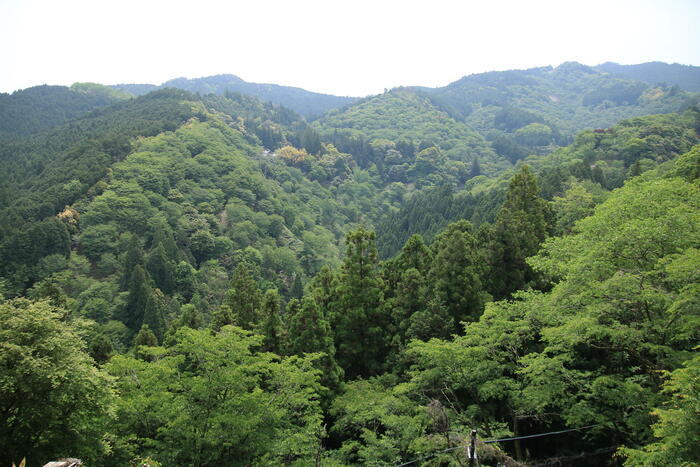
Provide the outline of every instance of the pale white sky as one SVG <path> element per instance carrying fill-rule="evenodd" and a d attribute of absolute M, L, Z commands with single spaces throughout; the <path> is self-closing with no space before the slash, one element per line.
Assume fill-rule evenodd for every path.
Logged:
<path fill-rule="evenodd" d="M 326 93 L 363 96 L 401 85 L 442 86 L 471 73 L 557 64 L 571 60 L 593 65 L 609 60 L 627 64 L 656 60 L 700 65 L 700 0 L 591 0 L 575 1 L 557 0 L 426 1 L 243 0 L 215 1 L 141 0 L 0 0 L 0 92 L 7 92 L 40 84 L 70 84 L 79 80 L 103 83 L 160 83 L 179 76 L 191 78 L 231 72 L 248 81 L 284 84 Z"/>

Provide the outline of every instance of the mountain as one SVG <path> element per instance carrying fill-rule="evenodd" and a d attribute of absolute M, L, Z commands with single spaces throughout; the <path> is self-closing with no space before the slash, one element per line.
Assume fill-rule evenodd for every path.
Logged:
<path fill-rule="evenodd" d="M 357 98 L 336 96 L 308 91 L 300 88 L 273 84 L 263 84 L 247 82 L 232 74 L 223 74 L 213 76 L 193 79 L 179 78 L 168 81 L 158 86 L 146 84 L 119 84 L 111 87 L 137 95 L 141 95 L 159 88 L 172 87 L 204 95 L 209 94 L 218 94 L 222 95 L 229 91 L 257 97 L 262 100 L 287 107 L 309 118 L 319 116 L 332 109 L 341 107 L 355 101 Z"/>
<path fill-rule="evenodd" d="M 673 107 L 693 95 L 618 77 L 572 63 L 559 67 L 472 77 L 446 90 L 401 88 L 353 102 L 310 123 L 294 110 L 234 91 L 204 95 L 170 87 L 96 106 L 85 105 L 70 119 L 56 110 L 69 110 L 92 85 L 76 85 L 56 106 L 26 108 L 46 125 L 34 133 L 0 136 L 0 349 L 0 413 L 0 463 L 10 465 L 29 453 L 38 465 L 68 454 L 92 465 L 394 465 L 430 461 L 442 465 L 466 464 L 462 447 L 477 428 L 482 464 L 622 464 L 620 454 L 643 460 L 630 465 L 697 465 L 693 374 L 698 374 L 698 288 L 700 265 L 700 110 L 694 105 L 683 111 L 633 117 L 602 127 L 617 116 Z M 557 442 L 539 441 L 539 434 L 557 435 Z M 596 124 L 572 136 L 571 128 Z"/>
<path fill-rule="evenodd" d="M 605 192 L 620 188 L 627 179 L 674 159 L 700 143 L 700 112 L 689 110 L 681 114 L 676 113 L 638 117 L 622 121 L 605 131 L 587 130 L 578 134 L 571 145 L 558 148 L 548 155 L 532 155 L 523 160 L 538 177 L 542 196 L 549 201 L 564 194 L 573 179 L 585 184 L 593 197 L 603 197 Z M 466 219 L 478 226 L 486 222 L 493 222 L 505 195 L 507 184 L 515 169 L 511 168 L 492 178 L 478 177 L 470 180 L 462 190 L 446 185 L 415 193 L 403 203 L 400 209 L 392 212 L 376 224 L 378 247 L 381 257 L 392 257 L 413 234 L 420 234 L 429 242 L 450 222 Z"/>
<path fill-rule="evenodd" d="M 102 85 L 90 83 L 77 83 L 70 87 L 42 85 L 21 90 L 10 94 L 0 93 L 0 137 L 7 136 L 27 135 L 51 128 L 81 116 L 95 108 L 129 98 L 128 94 Z"/>
<path fill-rule="evenodd" d="M 587 128 L 607 128 L 622 119 L 636 116 L 677 111 L 689 102 L 691 94 L 666 86 L 650 85 L 640 81 L 615 76 L 575 62 L 566 62 L 555 68 L 548 67 L 485 73 L 467 76 L 444 87 L 431 90 L 437 100 L 453 109 L 478 131 L 485 133 L 495 129 L 512 135 L 516 141 L 522 142 L 553 139 L 559 134 L 567 137 Z M 527 128 L 532 124 L 543 124 L 550 127 L 552 134 L 538 126 Z"/>
<path fill-rule="evenodd" d="M 364 99 L 342 109 L 330 112 L 313 124 L 323 137 L 345 150 L 343 140 L 353 136 L 365 138 L 370 142 L 384 140 L 410 149 L 404 150 L 397 148 L 401 154 L 392 158 L 383 158 L 381 165 L 387 170 L 395 165 L 412 164 L 413 146 L 418 152 L 431 147 L 438 147 L 442 155 L 449 160 L 472 164 L 478 159 L 485 173 L 494 174 L 510 165 L 507 161 L 495 153 L 488 142 L 479 134 L 462 121 L 456 120 L 443 108 L 434 102 L 430 94 L 406 88 L 398 88 L 382 94 Z"/>
<path fill-rule="evenodd" d="M 664 83 L 671 86 L 677 86 L 684 90 L 694 92 L 700 92 L 700 67 L 675 63 L 671 64 L 660 62 L 650 62 L 632 65 L 622 65 L 612 62 L 607 62 L 593 68 L 604 72 L 652 84 L 657 84 Z"/>
<path fill-rule="evenodd" d="M 353 154 L 362 167 L 374 163 L 383 178 L 387 180 L 420 184 L 429 179 L 430 171 L 417 169 L 428 159 L 439 164 L 441 157 L 450 162 L 458 184 L 480 174 L 495 176 L 529 155 L 544 155 L 571 142 L 573 135 L 582 130 L 607 128 L 626 118 L 654 114 L 675 112 L 691 105 L 697 96 L 677 88 L 646 83 L 616 76 L 570 61 L 555 68 L 547 67 L 470 75 L 441 88 L 399 88 L 354 102 L 340 109 L 332 110 L 312 124 L 324 140 L 332 143 L 342 151 Z M 438 148 L 439 152 L 432 155 L 424 154 L 422 163 L 413 155 L 430 147 Z"/>

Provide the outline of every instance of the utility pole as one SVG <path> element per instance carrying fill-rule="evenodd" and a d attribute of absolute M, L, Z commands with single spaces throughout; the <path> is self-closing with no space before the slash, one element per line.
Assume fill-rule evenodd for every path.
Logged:
<path fill-rule="evenodd" d="M 476 443 L 477 431 L 472 429 L 471 434 L 471 439 L 469 451 L 469 467 L 476 467 L 476 456 L 475 447 Z"/>

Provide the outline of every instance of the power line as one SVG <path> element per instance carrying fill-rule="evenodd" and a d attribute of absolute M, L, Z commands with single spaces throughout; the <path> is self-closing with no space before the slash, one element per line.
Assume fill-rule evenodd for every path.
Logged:
<path fill-rule="evenodd" d="M 594 425 L 590 425 L 578 428 L 557 431 L 523 436 L 518 437 L 506 438 L 493 440 L 489 440 L 481 441 L 485 444 L 490 444 L 500 442 L 511 441 L 523 439 L 533 438 L 552 435 L 588 429 L 600 426 L 600 424 L 596 424 Z"/>
<path fill-rule="evenodd" d="M 523 436 L 482 441 L 482 443 L 487 444 L 533 438 L 559 434 L 576 431 L 585 430 L 599 426 L 602 424 L 595 424 L 577 428 L 543 433 Z M 398 464 L 394 467 L 404 467 L 433 457 L 437 455 L 463 448 L 468 448 L 469 444 L 458 446 L 435 452 L 425 456 L 400 464 Z"/>

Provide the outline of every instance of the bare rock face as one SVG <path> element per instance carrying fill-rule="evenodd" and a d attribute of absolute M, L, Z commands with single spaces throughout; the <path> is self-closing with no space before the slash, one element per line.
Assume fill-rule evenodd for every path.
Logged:
<path fill-rule="evenodd" d="M 61 459 L 57 461 L 49 462 L 42 467 L 78 467 L 83 466 L 81 459 L 67 458 L 69 459 Z"/>

